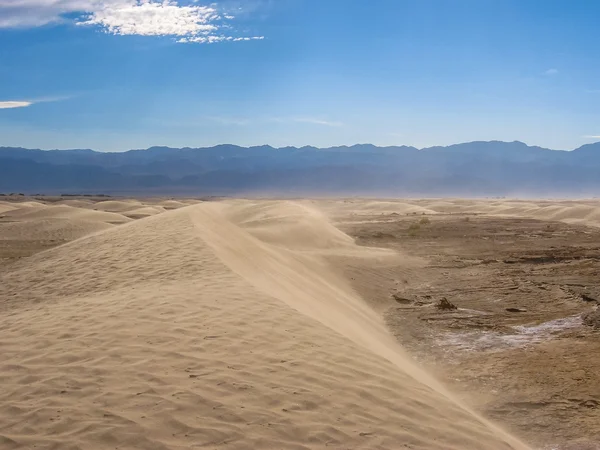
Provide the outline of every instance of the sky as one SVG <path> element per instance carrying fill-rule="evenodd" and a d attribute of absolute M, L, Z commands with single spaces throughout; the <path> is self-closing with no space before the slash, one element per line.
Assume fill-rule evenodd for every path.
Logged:
<path fill-rule="evenodd" d="M 158 145 L 199 147 L 221 144 L 324 147 L 362 143 L 424 147 L 479 140 L 517 140 L 554 149 L 571 149 L 600 140 L 600 2 L 593 0 L 218 0 L 214 3 L 199 0 L 0 0 L 0 145 L 47 149 L 88 148 L 104 151 L 121 151 Z"/>

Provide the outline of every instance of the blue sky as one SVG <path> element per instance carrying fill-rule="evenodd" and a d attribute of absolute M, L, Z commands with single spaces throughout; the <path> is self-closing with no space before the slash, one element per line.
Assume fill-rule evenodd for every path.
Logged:
<path fill-rule="evenodd" d="M 210 146 L 218 143 L 326 146 L 361 143 L 427 146 L 478 140 L 518 140 L 555 149 L 571 149 L 600 139 L 600 2 L 593 0 L 243 0 L 161 2 L 132 0 L 0 0 L 0 145 L 42 148 L 89 148 L 116 151 L 160 145 L 181 146 Z"/>

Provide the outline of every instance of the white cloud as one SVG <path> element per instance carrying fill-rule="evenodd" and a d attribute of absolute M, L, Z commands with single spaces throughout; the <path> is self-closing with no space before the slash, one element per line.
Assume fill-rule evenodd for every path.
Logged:
<path fill-rule="evenodd" d="M 238 37 L 219 35 L 204 35 L 202 36 L 197 36 L 185 37 L 177 40 L 177 42 L 182 43 L 215 43 L 228 41 L 232 42 L 236 42 L 256 40 L 261 40 L 265 38 L 263 36 L 243 37 Z"/>
<path fill-rule="evenodd" d="M 96 26 L 108 33 L 118 35 L 163 36 L 177 37 L 177 42 L 196 43 L 236 42 L 263 39 L 263 36 L 238 36 L 226 22 L 234 19 L 233 15 L 220 13 L 217 5 L 180 4 L 173 0 L 14 0 L 0 0 L 0 28 L 19 27 L 35 27 L 54 23 L 67 22 L 66 14 L 74 18 L 76 24 L 82 26 Z"/>
<path fill-rule="evenodd" d="M 7 109 L 16 108 L 27 107 L 33 104 L 32 102 L 28 101 L 0 101 L 0 109 Z"/>
<path fill-rule="evenodd" d="M 0 101 L 0 109 L 7 109 L 28 107 L 35 104 L 60 101 L 64 100 L 68 100 L 72 96 L 55 96 L 53 97 L 40 97 L 32 99 L 26 100 L 18 100 L 4 101 Z"/>
<path fill-rule="evenodd" d="M 105 4 L 112 3 L 116 3 L 121 0 L 15 0 L 0 0 L 0 28 L 21 27 L 35 27 L 58 22 L 64 21 L 63 14 L 90 12 L 100 8 Z"/>
<path fill-rule="evenodd" d="M 174 2 L 166 1 L 162 3 L 140 1 L 131 4 L 113 5 L 106 5 L 101 9 L 90 14 L 85 20 L 81 21 L 78 25 L 99 25 L 110 33 L 121 35 L 146 35 L 193 36 L 199 34 L 209 34 L 215 32 L 218 28 L 213 22 L 220 17 L 214 7 L 202 6 L 180 6 Z"/>
<path fill-rule="evenodd" d="M 587 135 L 583 136 L 583 138 L 588 139 L 600 139 L 600 135 Z"/>
<path fill-rule="evenodd" d="M 302 123 L 306 123 L 325 126 L 334 127 L 339 127 L 345 125 L 341 122 L 337 121 L 332 121 L 324 120 L 316 118 L 295 118 L 291 121 Z"/>
<path fill-rule="evenodd" d="M 543 73 L 546 75 L 554 75 L 558 74 L 558 70 L 554 68 L 550 68 Z"/>

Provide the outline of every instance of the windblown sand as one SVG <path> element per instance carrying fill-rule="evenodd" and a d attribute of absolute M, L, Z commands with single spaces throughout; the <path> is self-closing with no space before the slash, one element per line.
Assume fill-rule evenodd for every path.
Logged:
<path fill-rule="evenodd" d="M 386 329 L 379 315 L 367 306 L 330 262 L 336 257 L 369 258 L 379 262 L 400 257 L 390 251 L 357 247 L 353 240 L 333 226 L 323 214 L 301 202 L 232 201 L 192 205 L 171 201 L 150 205 L 115 201 L 86 205 L 74 202 L 58 205 L 3 203 L 3 238 L 13 238 L 34 222 L 41 235 L 63 232 L 65 240 L 91 232 L 85 237 L 10 263 L 0 271 L 0 382 L 0 449 L 187 449 L 191 448 L 348 449 L 524 449 L 529 448 L 467 408 L 413 363 Z M 135 221 L 125 216 L 132 211 L 149 215 L 164 208 L 180 208 Z"/>

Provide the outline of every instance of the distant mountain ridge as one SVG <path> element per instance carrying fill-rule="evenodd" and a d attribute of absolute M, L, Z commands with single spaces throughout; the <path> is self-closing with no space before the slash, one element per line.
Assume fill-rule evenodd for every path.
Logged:
<path fill-rule="evenodd" d="M 518 142 L 480 141 L 447 146 L 420 149 L 406 146 L 379 147 L 369 144 L 323 148 L 309 147 L 292 147 L 276 148 L 269 146 L 242 147 L 226 144 L 204 148 L 182 148 L 156 147 L 119 153 L 98 152 L 88 149 L 62 150 L 46 150 L 0 147 L 0 192 L 13 191 L 53 193 L 131 193 L 203 195 L 234 195 L 238 194 L 299 195 L 460 196 L 522 195 L 541 196 L 594 196 L 600 194 L 600 143 L 585 145 L 572 151 L 551 150 Z"/>

